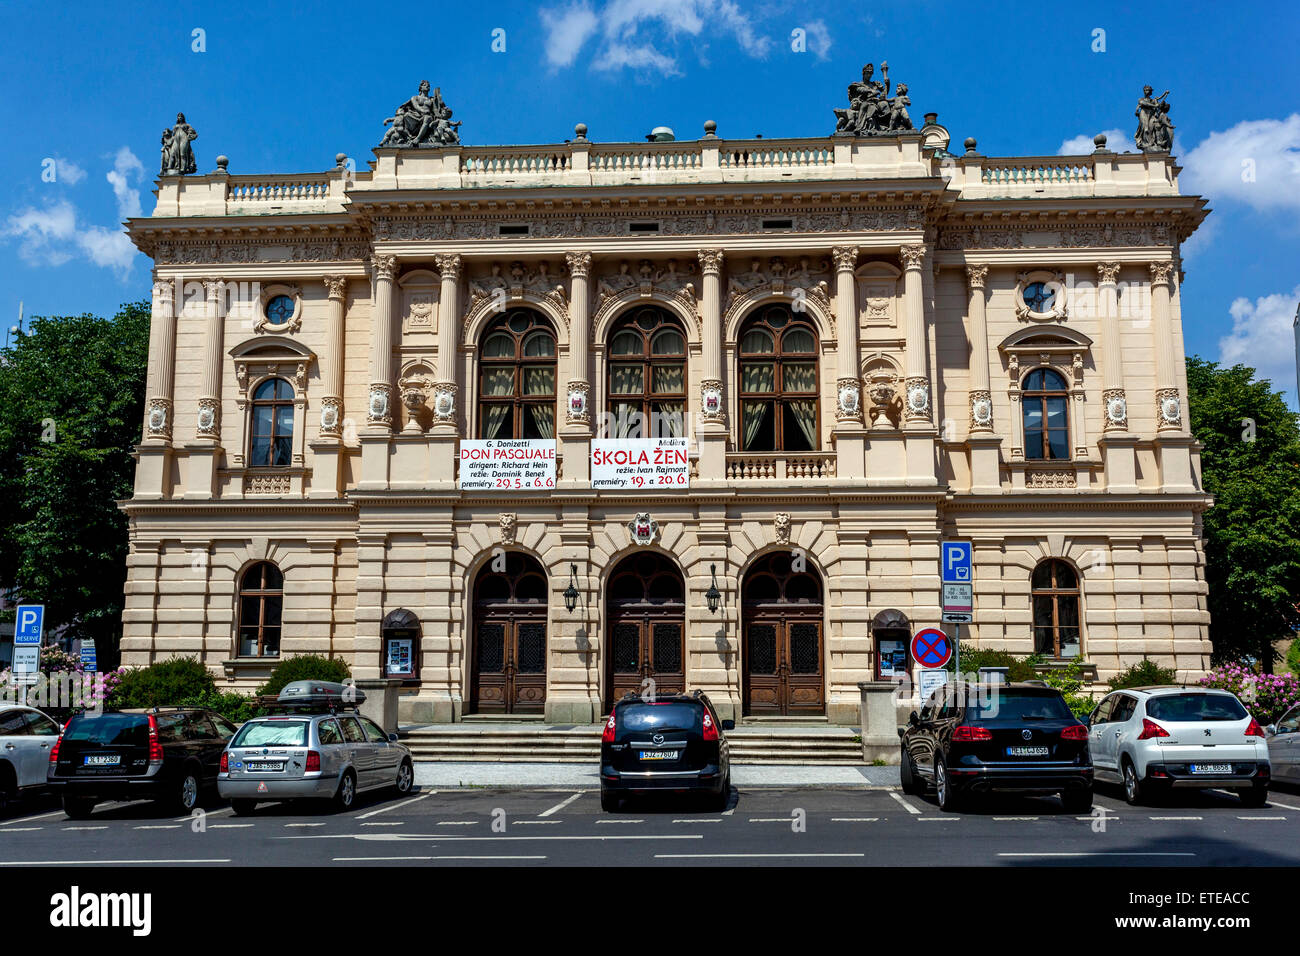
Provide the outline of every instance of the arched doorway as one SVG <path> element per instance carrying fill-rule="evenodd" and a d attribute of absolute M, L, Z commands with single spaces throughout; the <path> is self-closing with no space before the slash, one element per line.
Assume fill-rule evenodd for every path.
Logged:
<path fill-rule="evenodd" d="M 470 712 L 475 713 L 526 714 L 543 712 L 546 692 L 548 581 L 543 567 L 530 556 L 515 552 L 506 552 L 485 564 L 476 577 L 473 596 L 473 640 L 470 688 Z"/>
<path fill-rule="evenodd" d="M 651 680 L 655 694 L 679 693 L 685 689 L 685 582 L 679 569 L 664 556 L 652 551 L 628 556 L 617 565 L 609 577 L 607 588 L 606 712 L 626 693 L 646 693 Z"/>
<path fill-rule="evenodd" d="M 743 665 L 743 713 L 756 716 L 803 716 L 824 714 L 823 603 L 821 578 L 810 568 L 795 570 L 791 553 L 777 552 L 761 557 L 746 573 L 742 587 Z"/>

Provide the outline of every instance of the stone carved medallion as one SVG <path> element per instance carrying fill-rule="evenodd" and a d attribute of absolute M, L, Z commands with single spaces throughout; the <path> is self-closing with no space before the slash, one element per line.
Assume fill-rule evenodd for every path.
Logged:
<path fill-rule="evenodd" d="M 1124 428 L 1127 424 L 1127 407 L 1124 389 L 1109 389 L 1104 391 L 1103 397 L 1106 421 L 1104 425 L 1108 428 Z"/>
<path fill-rule="evenodd" d="M 199 437 L 219 437 L 219 410 L 216 400 L 202 399 L 198 402 L 197 430 Z"/>
<path fill-rule="evenodd" d="M 986 390 L 976 390 L 971 393 L 970 404 L 971 423 L 972 427 L 983 430 L 991 428 L 993 421 L 993 411 L 990 393 Z"/>
<path fill-rule="evenodd" d="M 572 423 L 580 423 L 584 424 L 589 422 L 589 384 L 585 382 L 571 382 L 568 387 L 567 398 L 567 420 Z"/>
<path fill-rule="evenodd" d="M 455 417 L 457 386 L 451 383 L 444 383 L 435 384 L 433 394 L 433 412 L 435 421 L 441 423 L 453 422 Z"/>
<path fill-rule="evenodd" d="M 649 514 L 644 512 L 636 514 L 632 521 L 627 525 L 633 542 L 642 546 L 647 546 L 653 543 L 659 532 L 659 525 Z"/>
<path fill-rule="evenodd" d="M 779 545 L 789 545 L 791 534 L 791 518 L 789 513 L 782 512 L 775 515 L 774 525 L 775 529 L 776 541 Z"/>
<path fill-rule="evenodd" d="M 517 515 L 513 513 L 500 513 L 499 519 L 501 542 L 504 545 L 510 546 L 515 544 L 517 527 Z"/>
<path fill-rule="evenodd" d="M 930 408 L 930 393 L 929 382 L 924 378 L 917 377 L 908 379 L 906 385 L 906 401 L 909 418 L 923 418 L 928 416 Z"/>
<path fill-rule="evenodd" d="M 148 428 L 150 436 L 167 437 L 170 433 L 170 403 L 167 399 L 155 398 L 150 401 L 148 421 Z"/>
<path fill-rule="evenodd" d="M 390 387 L 386 384 L 373 384 L 370 388 L 368 406 L 368 424 L 374 424 L 391 425 L 392 421 L 390 409 Z"/>
<path fill-rule="evenodd" d="M 705 421 L 724 421 L 723 404 L 723 381 L 716 379 L 706 379 L 701 382 L 701 402 L 702 416 Z"/>
<path fill-rule="evenodd" d="M 1177 428 L 1181 423 L 1181 402 L 1177 389 L 1159 389 L 1157 393 L 1157 399 L 1159 419 L 1159 428 Z"/>
<path fill-rule="evenodd" d="M 341 429 L 341 402 L 338 398 L 328 397 L 323 400 L 320 415 L 320 431 L 322 435 L 331 436 L 337 436 Z"/>
<path fill-rule="evenodd" d="M 859 420 L 861 411 L 861 385 L 858 379 L 852 378 L 842 378 L 837 381 L 837 418 L 841 420 Z"/>

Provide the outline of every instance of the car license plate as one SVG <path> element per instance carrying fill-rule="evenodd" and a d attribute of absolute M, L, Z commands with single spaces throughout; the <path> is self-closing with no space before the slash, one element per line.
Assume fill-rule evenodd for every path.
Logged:
<path fill-rule="evenodd" d="M 285 765 L 285 761 L 261 761 L 257 762 L 245 762 L 245 770 L 251 772 L 279 772 L 284 770 Z"/>
<path fill-rule="evenodd" d="M 640 760 L 676 760 L 679 756 L 679 751 L 674 750 L 656 751 L 643 751 L 639 753 Z"/>
<path fill-rule="evenodd" d="M 1050 753 L 1048 747 L 1044 746 L 1012 746 L 1007 748 L 1007 752 L 1009 756 L 1025 757 L 1034 756 L 1046 756 Z"/>
<path fill-rule="evenodd" d="M 89 755 L 84 758 L 83 766 L 115 766 L 120 765 L 121 759 L 120 755 Z"/>
<path fill-rule="evenodd" d="M 1192 764 L 1189 768 L 1191 773 L 1196 774 L 1228 774 L 1232 772 L 1232 768 L 1231 764 Z"/>

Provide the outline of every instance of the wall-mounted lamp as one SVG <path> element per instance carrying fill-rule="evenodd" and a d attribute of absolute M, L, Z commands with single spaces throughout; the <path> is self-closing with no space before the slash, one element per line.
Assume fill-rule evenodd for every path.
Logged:
<path fill-rule="evenodd" d="M 719 606 L 721 595 L 717 586 L 716 573 L 716 565 L 711 565 L 712 584 L 705 594 L 708 606 L 711 613 L 716 613 Z"/>
<path fill-rule="evenodd" d="M 564 598 L 566 610 L 571 613 L 575 610 L 579 595 L 577 588 L 576 571 L 576 564 L 571 564 L 571 580 L 564 593 Z"/>

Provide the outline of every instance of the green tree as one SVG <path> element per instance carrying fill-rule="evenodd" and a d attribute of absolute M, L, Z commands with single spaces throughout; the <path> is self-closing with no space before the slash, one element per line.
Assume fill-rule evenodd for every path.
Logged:
<path fill-rule="evenodd" d="M 46 632 L 67 626 L 71 637 L 95 638 L 101 667 L 114 667 L 118 658 L 127 549 L 127 520 L 115 501 L 131 496 L 134 472 L 133 448 L 141 439 L 151 306 L 147 301 L 125 304 L 112 320 L 90 315 L 34 318 L 29 330 L 0 354 L 0 529 L 0 586 L 16 588 L 20 598 L 46 604 Z"/>
<path fill-rule="evenodd" d="M 1203 517 L 1211 640 L 1216 663 L 1254 657 L 1266 672 L 1271 674 L 1276 657 L 1272 642 L 1287 635 L 1296 619 L 1295 602 L 1300 590 L 1300 428 L 1294 415 L 1268 381 L 1255 381 L 1255 370 L 1239 365 L 1228 368 L 1194 357 L 1188 359 L 1188 378 L 1192 433 L 1203 446 L 1201 453 L 1203 487 L 1216 501 Z"/>

